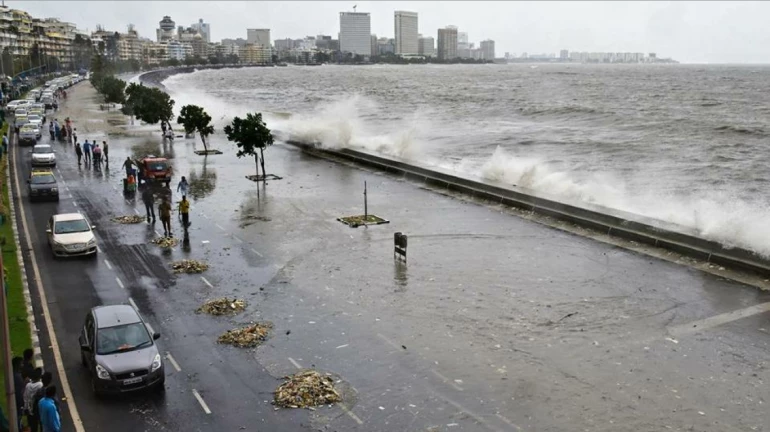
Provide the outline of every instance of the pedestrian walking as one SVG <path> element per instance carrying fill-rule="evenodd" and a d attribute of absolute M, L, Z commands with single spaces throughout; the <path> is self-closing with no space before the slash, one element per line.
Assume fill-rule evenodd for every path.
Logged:
<path fill-rule="evenodd" d="M 154 208 L 154 196 L 150 186 L 148 184 L 142 194 L 142 200 L 146 208 L 147 220 L 149 224 L 151 220 L 151 215 L 153 224 L 156 220 Z"/>
<path fill-rule="evenodd" d="M 77 129 L 75 128 L 73 128 L 72 136 L 73 140 L 73 142 L 77 142 Z"/>
<path fill-rule="evenodd" d="M 162 136 L 165 138 L 166 136 L 166 131 L 167 129 L 165 121 L 161 121 Z"/>
<path fill-rule="evenodd" d="M 52 372 L 43 372 L 41 380 L 42 384 L 42 388 L 37 391 L 33 397 L 32 404 L 32 417 L 34 420 L 34 426 L 32 422 L 29 424 L 31 432 L 39 432 L 39 425 L 41 425 L 41 419 L 39 407 L 39 403 L 45 396 L 45 392 L 48 387 L 52 384 Z"/>
<path fill-rule="evenodd" d="M 159 207 L 159 212 L 161 220 L 164 230 L 164 237 L 172 237 L 171 226 L 170 220 L 172 208 L 170 202 L 169 204 L 168 198 L 164 197 Z"/>
<path fill-rule="evenodd" d="M 131 174 L 133 162 L 130 157 L 128 155 L 121 168 L 125 168 L 126 176 L 127 177 Z"/>
<path fill-rule="evenodd" d="M 55 136 L 54 124 L 55 123 L 51 122 L 49 124 L 49 129 L 50 139 L 53 140 L 54 140 Z"/>
<path fill-rule="evenodd" d="M 179 212 L 182 220 L 182 224 L 185 231 L 186 231 L 190 224 L 189 219 L 190 202 L 186 199 L 186 195 L 183 195 L 182 200 L 178 204 Z"/>
<path fill-rule="evenodd" d="M 108 167 L 109 162 L 108 153 L 108 148 L 109 150 L 108 143 L 105 141 L 103 141 L 102 145 L 104 161 L 105 161 L 105 165 Z"/>
<path fill-rule="evenodd" d="M 102 151 L 98 144 L 95 144 L 94 149 L 93 147 L 94 165 L 95 169 L 100 170 L 101 168 L 101 163 Z"/>
<path fill-rule="evenodd" d="M 45 397 L 39 401 L 39 410 L 42 427 L 42 432 L 61 432 L 61 419 L 58 407 L 56 401 L 57 387 L 54 385 L 50 385 L 45 390 Z"/>
<path fill-rule="evenodd" d="M 7 135 L 3 135 L 2 142 L 2 146 L 3 154 L 7 154 L 8 142 L 8 137 Z"/>
<path fill-rule="evenodd" d="M 16 408 L 18 426 L 18 430 L 21 431 L 21 420 L 23 416 L 23 411 L 24 401 L 23 397 L 25 386 L 24 378 L 22 377 L 21 368 L 23 359 L 17 356 L 12 359 L 12 364 L 13 372 Z"/>
<path fill-rule="evenodd" d="M 185 177 L 186 176 L 182 176 L 180 181 L 178 184 L 177 188 L 177 192 L 181 192 L 181 195 L 185 196 L 188 194 L 189 184 Z"/>
<path fill-rule="evenodd" d="M 91 161 L 92 160 L 91 156 L 91 145 L 87 139 L 86 139 L 82 147 L 84 155 L 84 157 L 86 165 L 88 165 Z"/>
<path fill-rule="evenodd" d="M 33 431 L 37 430 L 37 424 L 33 415 L 33 402 L 34 396 L 39 389 L 43 388 L 43 385 L 41 381 L 42 373 L 43 373 L 42 368 L 36 368 L 30 377 L 30 381 L 26 386 L 24 392 L 24 412 L 27 419 L 27 423 Z"/>
<path fill-rule="evenodd" d="M 75 146 L 75 150 L 77 157 L 78 162 L 78 166 L 82 165 L 81 164 L 81 159 L 83 155 L 83 152 L 80 143 L 76 143 Z"/>
<path fill-rule="evenodd" d="M 32 348 L 24 349 L 21 370 L 21 374 L 26 383 L 30 378 L 35 369 L 34 363 L 33 362 L 34 352 Z"/>

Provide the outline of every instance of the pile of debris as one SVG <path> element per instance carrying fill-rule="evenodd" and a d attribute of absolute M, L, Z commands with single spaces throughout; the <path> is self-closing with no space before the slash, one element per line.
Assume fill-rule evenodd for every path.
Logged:
<path fill-rule="evenodd" d="M 304 408 L 341 402 L 342 398 L 334 387 L 334 380 L 329 374 L 323 375 L 313 370 L 306 370 L 283 378 L 287 380 L 275 390 L 273 404 L 286 408 Z"/>
<path fill-rule="evenodd" d="M 224 297 L 219 299 L 209 300 L 196 310 L 196 314 L 202 312 L 217 316 L 228 315 L 234 315 L 245 310 L 247 305 L 245 301 Z"/>
<path fill-rule="evenodd" d="M 229 330 L 223 334 L 218 338 L 217 342 L 223 344 L 229 344 L 243 348 L 251 348 L 255 347 L 266 340 L 272 325 L 271 323 L 256 323 L 245 327 Z"/>
<path fill-rule="evenodd" d="M 174 273 L 201 273 L 207 270 L 209 267 L 207 263 L 201 261 L 184 259 L 186 260 L 176 261 L 172 263 L 172 268 L 174 271 Z"/>
<path fill-rule="evenodd" d="M 145 221 L 145 218 L 142 217 L 138 215 L 129 215 L 125 216 L 121 216 L 110 219 L 114 222 L 122 224 L 134 224 L 141 223 Z"/>
<path fill-rule="evenodd" d="M 175 247 L 178 243 L 178 239 L 171 237 L 159 237 L 152 240 L 151 239 L 151 243 L 155 244 L 161 247 L 162 248 L 171 248 Z"/>

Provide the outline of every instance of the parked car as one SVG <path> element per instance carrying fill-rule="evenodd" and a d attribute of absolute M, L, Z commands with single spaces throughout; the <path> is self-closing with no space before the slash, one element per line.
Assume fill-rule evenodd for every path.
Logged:
<path fill-rule="evenodd" d="M 69 257 L 91 255 L 96 257 L 97 251 L 97 241 L 93 232 L 94 226 L 90 225 L 83 215 L 79 213 L 70 213 L 66 214 L 58 214 L 51 217 L 48 222 L 46 230 L 49 245 L 51 248 L 54 257 Z"/>
<path fill-rule="evenodd" d="M 20 145 L 34 145 L 37 143 L 39 130 L 34 125 L 30 124 L 25 124 L 19 129 L 18 140 Z"/>
<path fill-rule="evenodd" d="M 59 202 L 58 184 L 54 175 L 50 170 L 34 170 L 28 180 L 28 193 L 30 201 L 33 201 L 37 199 L 52 199 Z"/>
<path fill-rule="evenodd" d="M 32 152 L 32 156 L 31 165 L 34 167 L 42 166 L 51 167 L 56 167 L 56 159 L 55 154 L 53 149 L 50 145 L 46 144 L 38 144 L 33 147 Z"/>
<path fill-rule="evenodd" d="M 14 118 L 14 125 L 16 129 L 16 132 L 19 132 L 20 127 L 27 123 L 27 116 L 25 115 L 16 115 Z"/>
<path fill-rule="evenodd" d="M 90 371 L 92 391 L 97 395 L 108 393 L 125 393 L 144 389 L 165 390 L 165 370 L 161 355 L 154 341 L 160 338 L 160 334 L 152 330 L 133 306 L 127 305 L 109 305 L 95 307 L 87 314 L 79 340 L 81 351 L 81 362 Z"/>
<path fill-rule="evenodd" d="M 38 130 L 38 139 L 41 135 L 40 134 L 40 129 L 42 126 L 42 116 L 38 114 L 30 112 L 27 116 L 28 123 L 26 124 L 31 124 L 35 126 Z"/>

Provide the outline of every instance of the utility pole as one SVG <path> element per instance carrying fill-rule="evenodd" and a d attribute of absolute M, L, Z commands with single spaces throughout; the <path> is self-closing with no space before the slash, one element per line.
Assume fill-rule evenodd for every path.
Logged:
<path fill-rule="evenodd" d="M 10 432 L 18 432 L 18 413 L 16 407 L 16 401 L 13 375 L 12 356 L 10 342 L 9 320 L 8 315 L 6 287 L 2 257 L 0 254 L 0 283 L 2 283 L 2 291 L 0 294 L 0 319 L 3 353 L 3 362 L 5 378 L 5 390 L 7 405 L 7 417 L 9 425 Z"/>
<path fill-rule="evenodd" d="M 364 222 L 365 224 L 368 219 L 368 209 L 367 190 L 367 184 L 365 180 L 364 196 L 365 213 L 364 218 Z"/>

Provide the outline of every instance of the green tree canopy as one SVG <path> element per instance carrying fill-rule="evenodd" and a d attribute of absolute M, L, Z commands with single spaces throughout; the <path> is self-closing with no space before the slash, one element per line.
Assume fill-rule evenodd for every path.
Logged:
<path fill-rule="evenodd" d="M 158 88 L 152 87 L 147 87 L 141 84 L 132 83 L 126 90 L 127 98 L 123 113 L 134 116 L 145 123 L 154 124 L 164 121 L 169 122 L 173 116 L 173 108 L 175 101 L 171 99 L 169 95 Z"/>
<path fill-rule="evenodd" d="M 214 128 L 211 124 L 212 117 L 208 115 L 202 107 L 194 105 L 184 105 L 181 110 L 180 115 L 177 120 L 178 124 L 182 124 L 187 134 L 197 132 L 201 137 L 205 150 L 208 151 L 206 138 L 214 132 Z"/>
<path fill-rule="evenodd" d="M 235 142 L 238 148 L 237 157 L 254 156 L 257 167 L 257 175 L 259 175 L 259 167 L 258 163 L 261 158 L 261 163 L 264 181 L 266 175 L 264 157 L 264 149 L 273 144 L 273 136 L 270 130 L 263 121 L 261 113 L 252 114 L 248 113 L 244 119 L 237 117 L 233 119 L 232 124 L 225 127 L 224 131 L 227 136 L 228 140 Z M 259 148 L 259 154 L 256 152 Z"/>
<path fill-rule="evenodd" d="M 112 76 L 106 76 L 101 81 L 97 89 L 103 96 L 105 103 L 123 103 L 125 100 L 125 94 L 126 82 Z"/>

